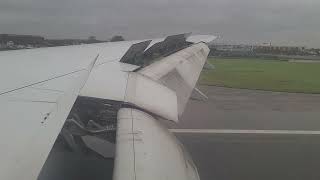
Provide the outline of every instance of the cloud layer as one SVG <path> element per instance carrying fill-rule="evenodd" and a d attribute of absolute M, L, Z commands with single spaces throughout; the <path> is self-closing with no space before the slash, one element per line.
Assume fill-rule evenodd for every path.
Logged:
<path fill-rule="evenodd" d="M 95 35 L 101 39 L 108 39 L 113 35 L 120 34 L 124 36 L 128 39 L 134 39 L 158 37 L 171 34 L 186 32 L 191 32 L 205 34 L 217 34 L 221 35 L 223 41 L 229 41 L 241 43 L 254 43 L 271 42 L 282 45 L 305 45 L 311 47 L 320 47 L 320 1 L 314 0 L 199 0 L 89 0 L 0 0 L 0 33 L 37 34 L 52 38 L 85 38 L 91 35 Z"/>

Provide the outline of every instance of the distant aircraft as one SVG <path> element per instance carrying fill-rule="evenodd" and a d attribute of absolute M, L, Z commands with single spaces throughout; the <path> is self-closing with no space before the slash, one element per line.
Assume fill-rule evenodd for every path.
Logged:
<path fill-rule="evenodd" d="M 83 45 L 0 52 L 0 113 L 1 117 L 0 134 L 0 180 L 33 180 L 37 178 L 58 136 L 63 138 L 70 148 L 76 151 L 91 147 L 81 138 L 85 136 L 97 137 L 116 144 L 113 180 L 195 180 L 200 179 L 197 170 L 192 160 L 172 133 L 163 125 L 163 121 L 170 121 L 177 122 L 184 109 L 208 56 L 209 50 L 206 44 L 216 38 L 216 36 L 180 34 L 161 39 L 114 42 Z"/>

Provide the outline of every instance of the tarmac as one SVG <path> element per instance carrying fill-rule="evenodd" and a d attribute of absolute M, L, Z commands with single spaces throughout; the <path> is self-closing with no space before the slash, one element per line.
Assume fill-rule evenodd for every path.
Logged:
<path fill-rule="evenodd" d="M 206 101 L 189 101 L 180 123 L 172 127 L 179 138 L 188 150 L 193 158 L 198 168 L 201 180 L 291 180 L 298 180 L 305 179 L 312 180 L 320 179 L 320 173 L 318 170 L 320 163 L 320 95 L 312 94 L 289 93 L 227 88 L 211 86 L 203 86 L 199 88 L 210 98 Z"/>
<path fill-rule="evenodd" d="M 190 100 L 179 123 L 172 128 L 204 129 L 227 129 L 276 130 L 320 130 L 320 94 L 310 94 L 294 93 L 276 92 L 253 90 L 228 88 L 212 86 L 200 86 L 200 90 L 206 94 L 209 98 L 207 101 L 198 101 Z"/>

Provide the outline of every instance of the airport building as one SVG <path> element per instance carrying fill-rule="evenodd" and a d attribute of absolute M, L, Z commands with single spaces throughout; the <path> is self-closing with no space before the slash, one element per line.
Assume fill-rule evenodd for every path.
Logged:
<path fill-rule="evenodd" d="M 266 45 L 250 45 L 242 44 L 238 45 L 226 44 L 212 44 L 210 47 L 211 51 L 210 55 L 217 56 L 255 56 L 263 54 L 278 55 L 305 55 L 307 54 L 307 50 L 305 47 L 301 46 L 274 46 L 270 44 Z"/>
<path fill-rule="evenodd" d="M 0 34 L 0 42 L 2 46 L 5 45 L 10 42 L 16 45 L 42 45 L 45 40 L 45 38 L 40 36 L 27 35 L 23 35 L 7 34 Z"/>
<path fill-rule="evenodd" d="M 305 47 L 301 46 L 282 46 L 264 45 L 256 45 L 258 46 L 254 46 L 254 50 L 256 53 L 281 54 L 296 55 L 300 55 L 304 54 L 305 50 Z"/>

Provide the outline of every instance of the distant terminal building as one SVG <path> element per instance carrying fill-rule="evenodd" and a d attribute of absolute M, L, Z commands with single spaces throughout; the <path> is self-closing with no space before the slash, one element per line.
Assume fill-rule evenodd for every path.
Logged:
<path fill-rule="evenodd" d="M 306 48 L 302 46 L 274 46 L 270 44 L 254 45 L 250 45 L 242 44 L 238 45 L 226 44 L 213 44 L 209 46 L 211 50 L 210 54 L 214 56 L 231 56 L 229 57 L 236 56 L 258 56 L 262 54 L 277 55 L 305 55 L 307 52 Z"/>
<path fill-rule="evenodd" d="M 258 53 L 273 54 L 277 54 L 294 55 L 301 55 L 305 54 L 305 52 L 306 48 L 302 46 L 282 46 L 264 45 L 258 45 L 254 46 L 254 52 Z"/>
<path fill-rule="evenodd" d="M 84 40 L 72 39 L 47 39 L 46 42 L 46 46 L 52 47 L 57 46 L 64 46 L 73 45 L 77 45 L 81 44 L 85 42 Z"/>
<path fill-rule="evenodd" d="M 45 39 L 44 37 L 38 36 L 28 35 L 24 35 L 6 34 L 0 34 L 0 42 L 2 46 L 10 42 L 16 45 L 33 45 L 38 46 L 44 43 Z"/>
<path fill-rule="evenodd" d="M 248 51 L 252 51 L 254 46 L 250 45 L 241 44 L 239 45 L 222 44 L 212 44 L 210 47 L 220 51 L 243 51 L 247 52 Z"/>
<path fill-rule="evenodd" d="M 210 46 L 211 52 L 210 50 L 210 55 L 215 56 L 228 56 L 232 57 L 233 56 L 250 56 L 254 53 L 253 50 L 254 47 L 251 45 L 246 45 L 242 44 L 238 45 L 222 44 L 213 44 Z"/>

